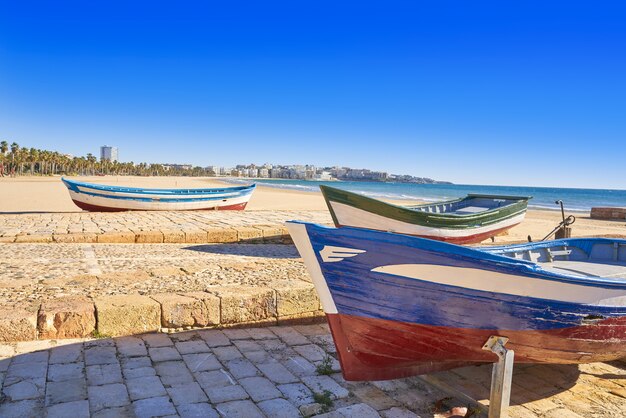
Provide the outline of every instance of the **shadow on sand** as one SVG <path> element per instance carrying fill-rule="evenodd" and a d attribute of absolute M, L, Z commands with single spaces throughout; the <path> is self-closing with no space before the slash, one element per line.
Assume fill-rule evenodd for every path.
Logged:
<path fill-rule="evenodd" d="M 217 244 L 195 245 L 182 248 L 186 250 L 215 254 L 270 258 L 291 259 L 300 258 L 295 246 L 282 244 L 262 244 L 264 245 L 254 244 L 239 243 L 237 244 Z"/>

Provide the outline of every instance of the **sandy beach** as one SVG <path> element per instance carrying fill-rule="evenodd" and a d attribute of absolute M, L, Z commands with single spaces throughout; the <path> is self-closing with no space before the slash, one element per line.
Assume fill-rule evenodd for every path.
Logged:
<path fill-rule="evenodd" d="M 15 178 L 0 178 L 0 214 L 75 212 L 82 212 L 72 202 L 66 189 L 59 177 L 19 177 Z M 245 211 L 299 210 L 326 211 L 326 205 L 320 193 L 307 192 L 281 189 L 260 185 L 254 193 Z M 232 184 L 220 179 L 189 177 L 145 177 L 123 176 L 105 176 L 101 177 L 79 177 L 80 181 L 105 184 L 161 188 L 187 188 L 218 187 Z M 529 234 L 535 241 L 541 239 L 553 229 L 560 220 L 560 212 L 544 210 L 529 210 L 523 223 L 510 230 L 507 235 L 498 237 L 497 242 L 524 242 Z M 573 227 L 573 236 L 613 236 L 626 237 L 626 221 L 608 221 L 591 219 L 588 213 L 575 213 L 577 220 Z M 406 203 L 421 203 L 417 201 L 407 201 Z"/>

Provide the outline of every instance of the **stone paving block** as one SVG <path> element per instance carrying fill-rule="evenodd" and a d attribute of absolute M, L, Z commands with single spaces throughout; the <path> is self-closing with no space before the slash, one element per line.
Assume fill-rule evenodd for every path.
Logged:
<path fill-rule="evenodd" d="M 137 418 L 144 418 L 163 417 L 169 415 L 176 415 L 176 410 L 168 397 L 157 397 L 153 398 L 144 399 L 133 402 L 133 408 Z"/>
<path fill-rule="evenodd" d="M 120 356 L 127 357 L 138 357 L 147 355 L 147 350 L 144 343 L 140 338 L 136 337 L 122 337 L 114 339 Z"/>
<path fill-rule="evenodd" d="M 243 400 L 249 398 L 249 396 L 245 390 L 239 385 L 230 385 L 226 386 L 207 387 L 206 392 L 211 402 L 215 404 L 237 400 Z"/>
<path fill-rule="evenodd" d="M 238 242 L 255 243 L 259 243 L 263 241 L 263 230 L 252 226 L 237 226 L 234 228 L 237 232 Z"/>
<path fill-rule="evenodd" d="M 251 338 L 250 334 L 248 333 L 246 329 L 242 328 L 235 328 L 231 329 L 225 329 L 222 331 L 225 336 L 231 341 L 236 340 L 246 340 Z"/>
<path fill-rule="evenodd" d="M 152 367 L 152 363 L 149 357 L 137 357 L 127 358 L 121 357 L 121 364 L 124 371 L 133 369 L 149 367 Z"/>
<path fill-rule="evenodd" d="M 177 230 L 162 230 L 161 232 L 163 235 L 163 242 L 166 243 L 185 243 L 185 234 L 183 231 Z"/>
<path fill-rule="evenodd" d="M 287 344 L 291 346 L 295 345 L 299 345 L 310 344 L 310 341 L 302 334 L 296 330 L 292 327 L 286 326 L 278 326 L 276 327 L 269 327 L 269 329 Z"/>
<path fill-rule="evenodd" d="M 293 328 L 297 331 L 306 336 L 311 336 L 326 335 L 330 332 L 327 329 L 320 325 L 316 324 L 312 324 L 310 325 L 295 325 Z"/>
<path fill-rule="evenodd" d="M 111 385 L 93 386 L 88 386 L 88 397 L 90 405 L 90 410 L 92 413 L 106 408 L 118 407 L 128 405 L 130 402 L 126 387 L 122 384 L 109 384 Z"/>
<path fill-rule="evenodd" d="M 149 398 L 164 396 L 167 396 L 167 393 L 159 378 L 155 376 L 146 376 L 127 380 L 125 381 L 130 399 L 133 401 Z"/>
<path fill-rule="evenodd" d="M 152 333 L 150 334 L 146 334 L 142 336 L 142 338 L 148 346 L 153 348 L 156 347 L 160 347 L 173 346 L 174 344 L 168 335 L 164 334 L 156 333 Z"/>
<path fill-rule="evenodd" d="M 16 350 L 19 355 L 16 355 L 12 360 L 12 365 L 24 364 L 37 363 L 48 363 L 49 354 L 47 350 L 44 350 L 32 352 L 28 352 L 24 353 L 20 346 L 23 343 L 18 343 L 17 346 L 17 350 Z"/>
<path fill-rule="evenodd" d="M 238 237 L 237 230 L 230 228 L 205 228 L 207 237 L 205 242 L 212 243 L 233 243 L 238 241 Z"/>
<path fill-rule="evenodd" d="M 211 351 L 204 341 L 193 340 L 191 341 L 176 342 L 175 345 L 176 349 L 178 350 L 180 354 L 188 354 L 207 353 Z"/>
<path fill-rule="evenodd" d="M 151 367 L 139 367 L 141 368 L 127 369 L 123 369 L 123 374 L 125 379 L 132 379 L 141 377 L 152 376 L 156 376 L 156 370 Z"/>
<path fill-rule="evenodd" d="M 55 347 L 50 350 L 50 364 L 55 364 L 74 363 L 79 361 L 82 357 L 82 344 L 72 344 L 63 346 Z"/>
<path fill-rule="evenodd" d="M 118 362 L 116 355 L 116 351 L 115 347 L 97 347 L 89 347 L 84 350 L 85 364 L 88 366 L 94 365 L 111 364 L 117 364 Z"/>
<path fill-rule="evenodd" d="M 186 404 L 205 402 L 208 400 L 207 397 L 201 388 L 198 383 L 194 382 L 189 384 L 167 388 L 167 392 L 169 393 L 171 399 L 175 406 Z"/>
<path fill-rule="evenodd" d="M 122 383 L 122 375 L 119 363 L 112 364 L 94 365 L 86 367 L 87 382 L 91 386 L 96 386 L 115 383 Z"/>
<path fill-rule="evenodd" d="M 264 418 L 264 414 L 260 410 L 254 403 L 248 400 L 241 400 L 239 401 L 235 401 L 223 403 L 216 405 L 216 410 L 225 417 Z"/>
<path fill-rule="evenodd" d="M 291 418 L 300 416 L 299 410 L 286 400 L 281 398 L 269 400 L 259 402 L 257 406 L 269 417 L 276 418 Z"/>
<path fill-rule="evenodd" d="M 42 398 L 45 393 L 45 378 L 39 378 L 37 379 L 27 379 L 21 380 L 15 383 L 12 382 L 8 383 L 5 382 L 2 392 L 9 400 L 18 401 Z"/>
<path fill-rule="evenodd" d="M 327 356 L 324 350 L 318 346 L 314 344 L 305 345 L 296 346 L 292 348 L 303 357 L 312 362 L 318 361 L 322 361 Z"/>
<path fill-rule="evenodd" d="M 216 370 L 220 369 L 222 367 L 216 358 L 214 354 L 210 353 L 195 353 L 193 354 L 183 354 L 182 356 L 184 361 L 189 369 L 192 373 L 205 371 Z"/>
<path fill-rule="evenodd" d="M 234 346 L 226 346 L 222 347 L 217 347 L 212 350 L 220 361 L 224 362 L 243 357 L 242 353 Z"/>
<path fill-rule="evenodd" d="M 398 407 L 394 407 L 387 410 L 381 411 L 380 413 L 383 418 L 421 418 L 411 411 L 405 408 Z"/>
<path fill-rule="evenodd" d="M 150 297 L 161 304 L 161 324 L 163 327 L 176 328 L 191 326 L 206 326 L 209 324 L 208 313 L 208 309 L 203 301 L 193 298 L 170 293 L 163 293 L 150 296 Z"/>
<path fill-rule="evenodd" d="M 44 339 L 69 338 L 79 338 L 91 335 L 95 329 L 96 321 L 94 303 L 85 297 L 63 297 L 44 302 L 41 306 L 38 315 L 38 326 L 39 338 Z"/>
<path fill-rule="evenodd" d="M 260 328 L 258 327 L 256 328 L 249 328 L 246 330 L 251 337 L 255 340 L 265 340 L 276 339 L 277 337 L 268 327 L 264 327 Z"/>
<path fill-rule="evenodd" d="M 213 294 L 205 292 L 187 292 L 185 293 L 181 293 L 182 296 L 193 298 L 203 302 L 206 308 L 205 313 L 204 322 L 197 326 L 205 326 L 216 325 L 220 324 L 221 316 L 220 307 L 220 298 Z"/>
<path fill-rule="evenodd" d="M 313 312 L 318 311 L 320 302 L 314 287 L 312 283 L 308 283 L 298 280 L 285 280 L 272 283 L 272 287 L 276 292 L 277 314 L 279 318 L 283 317 L 287 317 L 300 314 L 306 312 Z"/>
<path fill-rule="evenodd" d="M 293 375 L 290 371 L 277 361 L 272 359 L 273 360 L 265 363 L 257 364 L 258 369 L 268 378 L 272 381 L 278 384 L 284 384 L 296 382 L 298 381 L 298 378 Z"/>
<path fill-rule="evenodd" d="M 182 361 L 170 361 L 166 362 L 157 363 L 154 367 L 163 384 L 166 386 L 178 386 L 191 383 L 195 380 Z"/>
<path fill-rule="evenodd" d="M 291 356 L 281 362 L 285 367 L 295 375 L 299 377 L 317 375 L 316 367 L 311 363 L 307 360 L 302 357 L 298 356 Z"/>
<path fill-rule="evenodd" d="M 299 407 L 300 406 L 308 404 L 315 402 L 314 401 L 313 395 L 310 389 L 305 385 L 301 383 L 294 383 L 290 384 L 286 384 L 277 386 L 277 387 L 281 392 L 290 402 Z"/>
<path fill-rule="evenodd" d="M 205 289 L 221 298 L 221 324 L 232 324 L 249 323 L 268 319 L 276 317 L 276 309 L 275 292 L 271 289 L 263 287 L 239 286 L 219 286 Z"/>
<path fill-rule="evenodd" d="M 140 244 L 143 243 L 163 243 L 164 239 L 164 234 L 160 231 L 139 231 L 135 233 L 135 242 Z"/>
<path fill-rule="evenodd" d="M 249 361 L 247 359 L 239 358 L 226 362 L 226 366 L 233 377 L 237 379 L 248 377 L 258 376 L 262 373 Z"/>
<path fill-rule="evenodd" d="M 73 379 L 60 382 L 49 382 L 46 386 L 46 405 L 52 405 L 60 403 L 79 401 L 85 400 L 87 397 L 87 385 L 84 378 L 80 378 L 78 379 Z"/>
<path fill-rule="evenodd" d="M 44 379 L 45 382 L 47 370 L 47 362 L 16 363 L 14 358 L 7 371 L 4 384 L 9 385 L 16 383 L 22 380 L 27 380 Z"/>
<path fill-rule="evenodd" d="M 281 392 L 267 379 L 262 377 L 249 377 L 238 380 L 239 382 L 244 388 L 255 402 L 276 398 L 282 396 Z"/>
<path fill-rule="evenodd" d="M 55 382 L 59 382 L 67 380 L 85 378 L 84 368 L 84 364 L 82 362 L 80 363 L 52 364 L 49 366 L 47 376 L 48 381 Z"/>
<path fill-rule="evenodd" d="M 149 355 L 153 362 L 160 362 L 169 361 L 180 360 L 182 359 L 178 351 L 173 347 L 160 347 L 154 348 L 150 347 L 149 350 Z"/>
<path fill-rule="evenodd" d="M 196 230 L 185 230 L 183 231 L 185 235 L 185 242 L 188 243 L 206 243 L 207 241 L 207 232 L 203 230 L 199 229 L 194 229 Z"/>
<path fill-rule="evenodd" d="M 89 402 L 85 400 L 71 402 L 61 403 L 50 406 L 46 408 L 47 418 L 90 418 L 89 407 Z"/>
<path fill-rule="evenodd" d="M 340 414 L 346 418 L 379 418 L 380 416 L 378 412 L 367 404 L 360 403 L 337 409 L 336 412 Z"/>
<path fill-rule="evenodd" d="M 53 234 L 53 241 L 60 243 L 93 243 L 97 242 L 97 235 L 94 233 L 70 233 L 66 234 Z"/>
<path fill-rule="evenodd" d="M 263 348 L 260 344 L 255 341 L 249 340 L 234 340 L 233 343 L 242 353 L 254 351 L 261 351 L 264 349 Z"/>
<path fill-rule="evenodd" d="M 303 376 L 302 379 L 303 383 L 307 385 L 313 392 L 318 393 L 323 393 L 328 390 L 333 396 L 334 399 L 339 399 L 347 397 L 349 394 L 348 390 L 339 385 L 338 383 L 328 376 Z"/>
<path fill-rule="evenodd" d="M 96 243 L 135 243 L 135 234 L 132 232 L 105 232 L 97 235 Z"/>
<path fill-rule="evenodd" d="M 264 350 L 261 350 L 257 351 L 252 351 L 243 353 L 244 356 L 249 360 L 255 364 L 257 364 L 267 362 L 271 360 L 271 358 L 270 353 Z"/>
<path fill-rule="evenodd" d="M 24 400 L 26 401 L 14 402 L 5 402 L 0 404 L 0 417 L 7 418 L 39 417 L 43 416 L 43 403 L 35 400 Z"/>
<path fill-rule="evenodd" d="M 221 368 L 220 370 L 195 373 L 196 379 L 203 389 L 207 391 L 211 388 L 228 386 L 237 384 L 231 375 Z"/>
<path fill-rule="evenodd" d="M 176 408 L 181 418 L 219 418 L 218 413 L 207 403 L 198 403 L 196 404 L 191 404 L 181 405 Z"/>
<path fill-rule="evenodd" d="M 353 384 L 351 388 L 352 393 L 358 397 L 363 402 L 378 410 L 389 409 L 393 407 L 398 406 L 398 402 L 381 390 L 374 386 L 369 384 Z"/>
<path fill-rule="evenodd" d="M 121 336 L 159 330 L 161 323 L 161 319 L 160 304 L 148 297 L 137 295 L 117 295 L 103 297 L 96 299 L 95 303 L 97 315 L 98 331 L 102 334 L 114 336 Z"/>
<path fill-rule="evenodd" d="M 14 242 L 19 243 L 49 243 L 53 241 L 52 233 L 48 235 L 32 234 L 27 235 L 20 235 L 16 236 Z"/>
<path fill-rule="evenodd" d="M 37 321 L 37 312 L 16 308 L 0 308 L 0 342 L 27 341 L 36 339 Z"/>
<path fill-rule="evenodd" d="M 222 346 L 226 346 L 231 344 L 229 339 L 222 331 L 218 330 L 202 330 L 197 332 L 202 339 L 206 342 L 208 346 L 212 348 Z"/>
<path fill-rule="evenodd" d="M 122 407 L 115 407 L 103 409 L 97 412 L 91 413 L 91 418 L 126 418 L 135 417 L 134 410 L 130 404 Z"/>
<path fill-rule="evenodd" d="M 15 236 L 0 236 L 0 243 L 11 243 L 15 242 L 17 237 Z"/>

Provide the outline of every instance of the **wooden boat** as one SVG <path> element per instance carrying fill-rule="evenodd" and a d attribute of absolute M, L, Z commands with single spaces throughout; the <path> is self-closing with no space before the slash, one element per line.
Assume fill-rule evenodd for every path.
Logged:
<path fill-rule="evenodd" d="M 518 224 L 524 219 L 527 208 L 527 202 L 531 197 L 470 194 L 464 198 L 430 204 L 411 206 L 399 206 L 351 192 L 326 186 L 320 186 L 336 227 L 349 226 L 417 236 L 459 244 L 477 243 L 489 238 Z"/>
<path fill-rule="evenodd" d="M 495 354 L 481 349 L 490 336 L 509 337 L 507 348 L 515 350 L 515 362 L 571 364 L 613 360 L 626 356 L 626 240 L 599 238 L 557 240 L 500 247 L 473 248 L 409 236 L 355 228 L 333 228 L 292 221 L 287 226 L 312 278 L 326 314 L 337 349 L 344 377 L 348 380 L 384 380 L 434 372 L 467 365 L 497 361 Z"/>
<path fill-rule="evenodd" d="M 77 206 L 88 211 L 122 211 L 135 210 L 150 211 L 173 210 L 244 210 L 256 186 L 255 185 L 235 187 L 199 189 L 155 189 L 113 186 L 80 182 L 63 178 L 61 178 L 68 190 L 72 199 Z"/>

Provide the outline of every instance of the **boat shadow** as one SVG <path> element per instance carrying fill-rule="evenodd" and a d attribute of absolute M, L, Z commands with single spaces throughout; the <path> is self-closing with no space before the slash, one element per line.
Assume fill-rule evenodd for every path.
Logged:
<path fill-rule="evenodd" d="M 262 245 L 256 244 L 237 243 L 235 244 L 206 244 L 183 247 L 184 250 L 223 255 L 230 255 L 267 258 L 286 259 L 296 259 L 300 257 L 294 245 L 274 244 L 266 244 Z"/>

